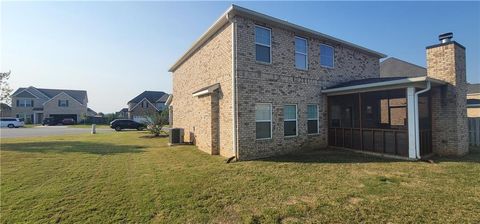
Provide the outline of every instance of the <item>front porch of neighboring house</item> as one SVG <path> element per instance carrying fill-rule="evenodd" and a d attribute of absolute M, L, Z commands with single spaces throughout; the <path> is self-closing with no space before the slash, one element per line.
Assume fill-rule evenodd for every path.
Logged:
<path fill-rule="evenodd" d="M 432 154 L 432 115 L 430 89 L 446 84 L 441 81 L 425 77 L 408 78 L 402 77 L 376 78 L 351 81 L 337 85 L 322 91 L 327 96 L 328 108 L 328 146 L 351 149 L 363 152 L 412 159 L 417 159 Z"/>
<path fill-rule="evenodd" d="M 43 108 L 34 108 L 33 111 L 33 124 L 41 124 L 43 120 L 44 116 Z"/>

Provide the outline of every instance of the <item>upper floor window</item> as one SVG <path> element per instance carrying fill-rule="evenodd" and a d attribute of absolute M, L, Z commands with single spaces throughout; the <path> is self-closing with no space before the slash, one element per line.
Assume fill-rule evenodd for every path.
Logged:
<path fill-rule="evenodd" d="M 158 110 L 164 110 L 165 108 L 165 104 L 163 103 L 156 103 L 156 106 Z"/>
<path fill-rule="evenodd" d="M 33 107 L 34 103 L 35 102 L 31 99 L 17 99 L 16 102 L 16 106 L 19 107 Z"/>
<path fill-rule="evenodd" d="M 272 105 L 268 103 L 260 103 L 255 105 L 255 110 L 256 132 L 256 139 L 270 139 L 272 136 Z"/>
<path fill-rule="evenodd" d="M 259 26 L 255 26 L 255 43 L 256 57 L 256 61 L 261 62 L 267 63 L 271 63 L 271 29 Z"/>
<path fill-rule="evenodd" d="M 308 55 L 307 51 L 308 47 L 307 39 L 299 37 L 295 37 L 295 67 L 299 69 L 307 70 L 308 68 Z"/>
<path fill-rule="evenodd" d="M 148 108 L 148 104 L 150 104 L 145 100 L 146 101 L 142 101 L 141 106 L 143 108 Z"/>
<path fill-rule="evenodd" d="M 322 67 L 333 68 L 334 66 L 334 48 L 331 46 L 323 44 L 321 44 L 320 47 L 320 64 Z"/>
<path fill-rule="evenodd" d="M 69 105 L 69 101 L 67 100 L 58 100 L 58 107 L 68 107 Z"/>

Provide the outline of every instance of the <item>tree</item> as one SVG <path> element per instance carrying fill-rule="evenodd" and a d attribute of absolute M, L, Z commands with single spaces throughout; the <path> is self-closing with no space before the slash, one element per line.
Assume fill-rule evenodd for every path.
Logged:
<path fill-rule="evenodd" d="M 157 137 L 161 134 L 166 132 L 162 130 L 163 126 L 167 125 L 168 123 L 168 110 L 164 110 L 163 112 L 157 113 L 157 112 L 149 114 L 146 119 L 147 129 L 150 133 L 156 137 Z"/>
<path fill-rule="evenodd" d="M 3 73 L 0 73 L 0 101 L 1 103 L 10 104 L 11 98 L 11 94 L 12 90 L 9 85 L 8 83 L 8 79 L 10 78 L 11 71 Z"/>

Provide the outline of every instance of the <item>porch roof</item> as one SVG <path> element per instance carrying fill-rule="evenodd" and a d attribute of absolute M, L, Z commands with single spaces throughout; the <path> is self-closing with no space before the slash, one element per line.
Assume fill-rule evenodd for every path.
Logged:
<path fill-rule="evenodd" d="M 354 80 L 338 84 L 334 86 L 327 88 L 321 92 L 330 95 L 337 95 L 353 93 L 364 92 L 404 88 L 411 86 L 424 88 L 427 82 L 429 82 L 434 86 L 442 85 L 447 84 L 443 81 L 435 79 L 425 76 L 419 77 L 393 77 L 371 78 L 358 80 Z"/>

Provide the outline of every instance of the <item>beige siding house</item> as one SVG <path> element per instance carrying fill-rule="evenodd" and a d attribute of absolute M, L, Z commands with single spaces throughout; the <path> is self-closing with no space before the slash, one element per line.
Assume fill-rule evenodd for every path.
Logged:
<path fill-rule="evenodd" d="M 44 117 L 45 118 L 51 117 L 60 120 L 64 118 L 72 118 L 78 122 L 84 117 L 88 116 L 87 107 L 88 99 L 86 91 L 82 90 L 47 89 L 32 87 L 33 86 L 26 88 L 18 88 L 12 95 L 12 116 L 24 119 L 26 123 L 41 123 Z"/>
<path fill-rule="evenodd" d="M 167 103 L 172 115 L 172 127 L 184 129 L 183 141 L 197 144 L 199 149 L 210 154 L 245 160 L 266 157 L 303 150 L 329 147 L 348 148 L 363 152 L 414 159 L 437 153 L 463 154 L 468 150 L 463 145 L 463 117 L 450 118 L 450 123 L 457 128 L 452 132 L 459 134 L 453 139 L 448 137 L 448 144 L 440 146 L 436 142 L 443 143 L 446 137 L 431 130 L 437 123 L 425 123 L 426 117 L 437 116 L 437 111 L 449 111 L 458 106 L 457 112 L 463 113 L 465 103 L 456 96 L 463 96 L 464 80 L 462 51 L 464 46 L 451 42 L 429 48 L 429 70 L 446 69 L 427 76 L 412 78 L 381 78 L 379 61 L 385 55 L 340 39 L 241 7 L 232 5 L 194 44 L 170 69 L 173 76 L 173 96 Z M 443 104 L 439 107 L 430 109 L 430 98 L 445 97 L 456 102 L 455 107 Z M 441 91 L 430 96 L 437 88 L 447 88 L 453 95 L 446 95 Z M 412 114 L 420 109 L 422 116 L 407 116 L 407 111 Z M 428 92 L 417 99 L 414 94 L 422 90 Z M 450 61 L 448 65 L 441 64 L 437 59 Z M 385 134 L 370 141 L 371 137 L 380 135 L 379 129 Z M 455 65 L 458 70 L 453 71 L 447 67 Z M 414 123 L 422 120 L 419 130 Z"/>

